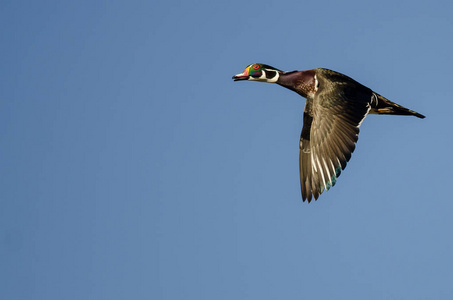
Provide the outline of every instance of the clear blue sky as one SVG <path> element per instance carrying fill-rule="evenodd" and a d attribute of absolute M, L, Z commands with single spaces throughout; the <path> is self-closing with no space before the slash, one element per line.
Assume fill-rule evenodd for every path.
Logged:
<path fill-rule="evenodd" d="M 162 300 L 185 299 L 453 299 L 453 201 L 451 183 L 453 137 L 452 133 L 453 5 L 451 1 L 48 1 L 3 1 L 0 9 L 0 299 L 157 299 Z M 310 205 L 301 201 L 298 168 L 298 147 L 305 99 L 276 85 L 248 82 L 233 82 L 230 77 L 257 61 L 288 71 L 325 67 L 347 74 L 391 100 L 428 116 L 423 120 L 412 117 L 369 116 L 362 125 L 356 152 L 335 186 Z"/>

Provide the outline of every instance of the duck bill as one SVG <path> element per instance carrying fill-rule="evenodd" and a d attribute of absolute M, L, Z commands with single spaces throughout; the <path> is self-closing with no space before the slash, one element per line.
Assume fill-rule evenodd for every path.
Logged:
<path fill-rule="evenodd" d="M 234 81 L 247 80 L 248 80 L 249 76 L 249 67 L 247 67 L 243 72 L 243 73 L 238 74 L 232 77 L 233 80 L 234 78 Z"/>
<path fill-rule="evenodd" d="M 249 76 L 244 74 L 245 73 L 240 73 L 242 74 L 238 74 L 232 77 L 233 80 L 234 78 L 234 81 L 248 80 Z"/>

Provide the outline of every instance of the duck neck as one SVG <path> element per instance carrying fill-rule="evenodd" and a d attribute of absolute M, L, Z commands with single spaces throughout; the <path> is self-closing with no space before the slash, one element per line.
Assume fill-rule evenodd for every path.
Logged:
<path fill-rule="evenodd" d="M 315 87 L 315 74 L 314 70 L 309 70 L 307 71 L 296 71 L 288 72 L 280 74 L 280 75 L 276 83 L 297 93 L 304 97 L 305 97 L 313 91 Z"/>

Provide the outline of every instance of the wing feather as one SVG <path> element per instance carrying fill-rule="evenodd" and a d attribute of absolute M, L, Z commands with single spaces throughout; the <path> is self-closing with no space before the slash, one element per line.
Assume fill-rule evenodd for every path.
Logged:
<path fill-rule="evenodd" d="M 318 78 L 320 85 L 313 97 L 307 97 L 304 113 L 304 125 L 301 133 L 299 162 L 302 198 L 310 202 L 312 198 L 317 199 L 321 193 L 335 185 L 337 179 L 347 164 L 358 140 L 359 128 L 361 123 L 369 111 L 372 91 L 366 87 L 345 76 L 328 77 L 332 74 L 321 74 Z M 320 71 L 325 72 L 322 68 Z"/>

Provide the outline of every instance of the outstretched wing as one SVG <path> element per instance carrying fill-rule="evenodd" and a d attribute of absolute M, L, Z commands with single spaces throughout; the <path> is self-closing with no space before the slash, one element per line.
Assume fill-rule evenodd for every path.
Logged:
<path fill-rule="evenodd" d="M 330 80 L 324 82 L 320 80 L 319 86 L 313 98 L 307 98 L 304 113 L 304 123 L 301 134 L 299 162 L 302 197 L 310 202 L 313 196 L 316 200 L 322 192 L 335 185 L 337 178 L 345 167 L 351 156 L 358 138 L 360 124 L 366 116 L 370 109 L 370 103 L 373 91 L 352 80 L 352 82 L 344 82 L 345 78 L 341 78 L 341 81 Z"/>

